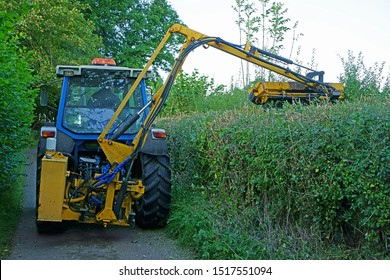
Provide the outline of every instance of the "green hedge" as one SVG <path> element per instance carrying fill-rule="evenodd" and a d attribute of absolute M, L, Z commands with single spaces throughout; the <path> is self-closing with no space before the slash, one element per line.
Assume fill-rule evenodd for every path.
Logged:
<path fill-rule="evenodd" d="M 19 10 L 11 12 L 4 10 L 3 4 L 0 3 L 0 22 L 0 119 L 1 123 L 0 128 L 0 193 L 12 187 L 16 179 L 19 175 L 20 166 L 23 162 L 21 153 L 28 147 L 31 140 L 31 125 L 33 117 L 34 103 L 36 95 L 36 91 L 31 89 L 34 82 L 31 69 L 29 69 L 29 53 L 21 46 L 20 41 L 24 34 L 15 34 L 14 27 L 20 19 L 20 15 L 27 12 L 29 4 L 22 4 Z"/>
<path fill-rule="evenodd" d="M 389 236 L 390 198 L 390 124 L 389 101 L 373 102 L 346 102 L 334 105 L 308 106 L 292 105 L 280 110 L 262 111 L 259 107 L 215 114 L 195 115 L 172 121 L 167 124 L 170 136 L 171 158 L 175 175 L 176 199 L 170 229 L 175 234 L 194 243 L 202 258 L 375 258 L 384 256 Z M 337 244 L 331 248 L 346 247 L 345 251 L 319 254 L 325 244 Z M 365 254 L 349 256 L 346 251 L 352 248 L 364 249 Z"/>

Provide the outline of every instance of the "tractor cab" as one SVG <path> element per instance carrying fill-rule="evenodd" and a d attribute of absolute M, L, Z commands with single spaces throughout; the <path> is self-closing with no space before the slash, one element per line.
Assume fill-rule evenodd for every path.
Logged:
<path fill-rule="evenodd" d="M 95 139 L 103 130 L 109 121 L 138 76 L 141 70 L 132 68 L 120 67 L 116 67 L 114 59 L 93 59 L 92 65 L 82 66 L 64 66 L 60 65 L 56 67 L 57 76 L 64 77 L 56 128 L 74 139 Z M 123 122 L 127 118 L 137 113 L 147 102 L 145 81 L 143 79 L 127 103 L 126 108 L 117 119 L 117 123 L 113 125 L 113 130 Z M 143 117 L 123 135 L 123 139 L 131 140 L 138 131 L 148 111 L 145 111 Z"/>
<path fill-rule="evenodd" d="M 38 156 L 43 155 L 46 150 L 55 150 L 72 154 L 76 156 L 83 152 L 94 153 L 98 148 L 97 139 L 132 86 L 142 69 L 123 67 L 118 67 L 113 59 L 94 58 L 91 65 L 74 66 L 70 65 L 57 65 L 56 70 L 57 77 L 63 78 L 56 123 L 45 123 L 41 130 L 41 139 L 38 151 Z M 147 99 L 145 79 L 151 77 L 152 71 L 148 71 L 128 101 L 112 127 L 113 132 L 124 121 L 131 117 L 147 104 Z M 137 122 L 128 129 L 118 140 L 124 142 L 131 142 L 139 130 L 149 111 L 145 110 Z"/>

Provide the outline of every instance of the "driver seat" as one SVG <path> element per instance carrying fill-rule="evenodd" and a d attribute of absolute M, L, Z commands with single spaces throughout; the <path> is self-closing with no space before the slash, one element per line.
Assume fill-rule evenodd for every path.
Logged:
<path fill-rule="evenodd" d="M 117 108 L 121 102 L 121 100 L 114 94 L 109 91 L 111 90 L 105 89 L 100 89 L 91 96 L 88 102 L 88 106 L 92 107 L 111 108 Z"/>

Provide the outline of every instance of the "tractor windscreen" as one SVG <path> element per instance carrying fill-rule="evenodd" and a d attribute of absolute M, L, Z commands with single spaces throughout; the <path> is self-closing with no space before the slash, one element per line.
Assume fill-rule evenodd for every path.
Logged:
<path fill-rule="evenodd" d="M 66 100 L 63 114 L 63 127 L 77 134 L 100 134 L 108 123 L 123 99 L 135 81 L 135 78 L 126 77 L 119 72 L 112 71 L 91 69 L 84 72 L 82 76 L 77 76 L 69 77 L 69 83 L 67 87 Z M 112 127 L 113 130 L 118 126 L 127 118 L 137 113 L 143 106 L 141 86 L 139 85 Z M 138 132 L 145 116 L 142 116 L 135 124 L 126 131 L 127 134 L 133 134 Z"/>

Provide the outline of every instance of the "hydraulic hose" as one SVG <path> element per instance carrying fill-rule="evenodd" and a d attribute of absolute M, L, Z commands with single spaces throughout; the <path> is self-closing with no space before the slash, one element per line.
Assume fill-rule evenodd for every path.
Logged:
<path fill-rule="evenodd" d="M 118 221 L 119 219 L 120 221 L 120 211 L 122 207 L 122 204 L 127 192 L 128 182 L 127 180 L 124 180 L 122 183 L 120 190 L 118 194 L 117 200 L 116 200 L 113 211 Z"/>
<path fill-rule="evenodd" d="M 76 172 L 78 167 L 78 163 L 76 159 L 72 154 L 65 152 L 61 152 L 63 155 L 71 159 L 73 163 L 73 170 L 71 171 Z"/>

